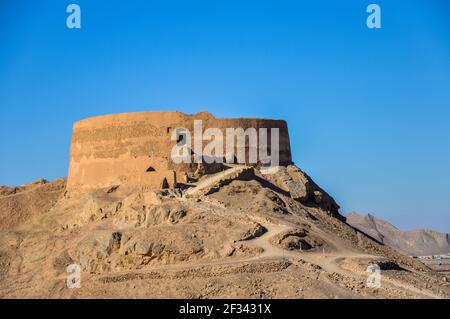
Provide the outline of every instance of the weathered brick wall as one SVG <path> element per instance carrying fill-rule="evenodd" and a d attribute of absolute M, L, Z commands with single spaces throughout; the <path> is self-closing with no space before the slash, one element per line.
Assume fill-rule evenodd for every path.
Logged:
<path fill-rule="evenodd" d="M 258 119 L 219 119 L 206 112 L 190 115 L 177 112 L 142 112 L 140 113 L 128 113 L 102 116 L 85 119 L 74 124 L 71 148 L 71 154 L 68 181 L 68 190 L 86 190 L 122 184 L 146 186 L 152 188 L 160 188 L 165 177 L 171 188 L 177 181 L 183 181 L 187 172 L 191 173 L 197 169 L 197 165 L 175 165 L 171 159 L 171 150 L 176 142 L 171 140 L 173 129 L 182 127 L 187 128 L 193 133 L 194 120 L 203 120 L 203 130 L 210 127 L 218 128 L 225 132 L 226 128 L 269 128 L 275 127 L 280 129 L 280 164 L 291 163 L 291 158 L 289 138 L 286 122 L 280 120 Z"/>

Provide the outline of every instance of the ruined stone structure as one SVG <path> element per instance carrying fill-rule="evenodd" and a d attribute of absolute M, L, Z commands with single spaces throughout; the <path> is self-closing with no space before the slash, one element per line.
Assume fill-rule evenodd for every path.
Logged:
<path fill-rule="evenodd" d="M 187 182 L 190 176 L 213 169 L 218 169 L 216 164 L 174 164 L 171 158 L 172 147 L 178 142 L 171 139 L 174 128 L 184 128 L 193 131 L 194 120 L 202 120 L 204 130 L 208 128 L 217 128 L 224 132 L 226 128 L 267 128 L 270 133 L 270 128 L 279 128 L 280 146 L 279 154 L 280 165 L 286 165 L 291 163 L 291 157 L 289 137 L 286 122 L 281 120 L 259 119 L 225 119 L 217 118 L 206 112 L 190 115 L 172 112 L 150 112 L 115 114 L 90 118 L 76 122 L 73 129 L 70 163 L 67 190 L 87 191 L 91 189 L 122 185 L 141 186 L 149 188 L 173 188 L 179 183 Z M 268 146 L 270 153 L 270 142 Z"/>

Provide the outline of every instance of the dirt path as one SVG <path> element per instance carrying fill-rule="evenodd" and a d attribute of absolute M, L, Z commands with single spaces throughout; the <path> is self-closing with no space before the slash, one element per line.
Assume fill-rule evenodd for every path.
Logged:
<path fill-rule="evenodd" d="M 187 270 L 196 267 L 204 267 L 213 266 L 232 265 L 244 263 L 274 261 L 278 261 L 284 259 L 300 259 L 306 262 L 319 266 L 325 271 L 329 273 L 335 273 L 361 281 L 365 281 L 367 277 L 365 274 L 358 274 L 342 268 L 338 263 L 343 259 L 379 258 L 378 256 L 356 253 L 345 249 L 340 253 L 306 252 L 285 250 L 270 243 L 270 239 L 279 234 L 291 229 L 291 226 L 266 222 L 261 222 L 260 218 L 255 217 L 255 221 L 257 221 L 264 226 L 268 231 L 261 236 L 251 240 L 241 241 L 249 246 L 262 248 L 263 252 L 259 256 L 236 258 L 225 260 L 221 260 L 200 262 L 178 265 L 167 265 L 143 269 L 141 270 L 117 272 L 100 277 L 102 278 L 113 277 L 128 274 L 142 274 L 154 271 L 174 271 Z M 439 296 L 429 291 L 425 291 L 400 282 L 389 278 L 383 278 L 383 286 L 397 290 L 406 290 L 413 294 L 429 298 L 439 298 Z"/>
<path fill-rule="evenodd" d="M 270 243 L 270 238 L 290 229 L 291 227 L 284 225 L 272 225 L 264 224 L 268 231 L 262 236 L 247 242 L 248 244 L 260 247 L 264 249 L 264 252 L 260 255 L 250 259 L 250 260 L 289 258 L 299 258 L 305 261 L 319 266 L 327 272 L 330 273 L 337 273 L 357 280 L 361 280 L 365 281 L 367 277 L 365 275 L 359 275 L 343 268 L 339 265 L 339 261 L 345 259 L 359 259 L 366 258 L 371 259 L 380 257 L 373 255 L 356 253 L 342 249 L 342 253 L 326 253 L 291 251 L 280 248 L 275 246 Z M 382 278 L 383 285 L 393 289 L 397 289 L 401 288 L 415 294 L 429 298 L 441 298 L 437 295 L 430 291 L 419 289 L 410 285 L 405 284 L 397 280 L 385 277 Z"/>
<path fill-rule="evenodd" d="M 284 259 L 289 258 L 301 259 L 305 261 L 319 266 L 328 272 L 334 272 L 344 274 L 348 276 L 354 274 L 341 268 L 335 262 L 337 258 L 366 258 L 375 256 L 362 254 L 341 254 L 325 255 L 325 259 L 321 254 L 313 253 L 304 253 L 285 250 L 270 243 L 271 238 L 292 228 L 289 226 L 264 223 L 264 226 L 268 231 L 261 236 L 252 240 L 240 241 L 250 246 L 262 248 L 263 252 L 259 255 L 251 257 L 234 258 L 227 260 L 220 260 L 200 262 L 190 263 L 178 265 L 167 265 L 148 268 L 131 272 L 136 273 L 144 273 L 150 271 L 184 270 L 195 267 L 216 266 L 236 264 L 252 262 L 259 262 Z M 129 273 L 129 271 L 115 272 L 114 275 L 117 275 Z"/>

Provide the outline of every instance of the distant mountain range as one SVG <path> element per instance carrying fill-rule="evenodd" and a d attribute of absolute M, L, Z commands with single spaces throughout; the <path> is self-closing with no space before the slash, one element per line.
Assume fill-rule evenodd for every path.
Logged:
<path fill-rule="evenodd" d="M 377 218 L 371 214 L 361 215 L 355 212 L 352 212 L 346 215 L 347 219 L 347 223 L 365 233 L 380 242 L 393 248 L 406 255 L 419 256 L 442 254 L 450 253 L 450 236 L 446 233 L 441 233 L 427 229 L 420 229 L 409 231 L 402 231 L 397 228 L 388 222 Z"/>

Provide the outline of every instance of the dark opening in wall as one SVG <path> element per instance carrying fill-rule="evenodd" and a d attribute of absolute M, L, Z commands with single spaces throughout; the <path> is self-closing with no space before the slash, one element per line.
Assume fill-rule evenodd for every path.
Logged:
<path fill-rule="evenodd" d="M 184 129 L 179 129 L 176 131 L 177 141 L 177 145 L 179 146 L 183 146 L 187 144 L 187 134 Z"/>
<path fill-rule="evenodd" d="M 157 171 L 151 166 L 147 168 L 146 172 L 152 172 Z"/>
<path fill-rule="evenodd" d="M 170 187 L 168 182 L 166 178 L 164 178 L 161 183 L 161 187 L 159 188 L 164 189 L 168 189 Z"/>

